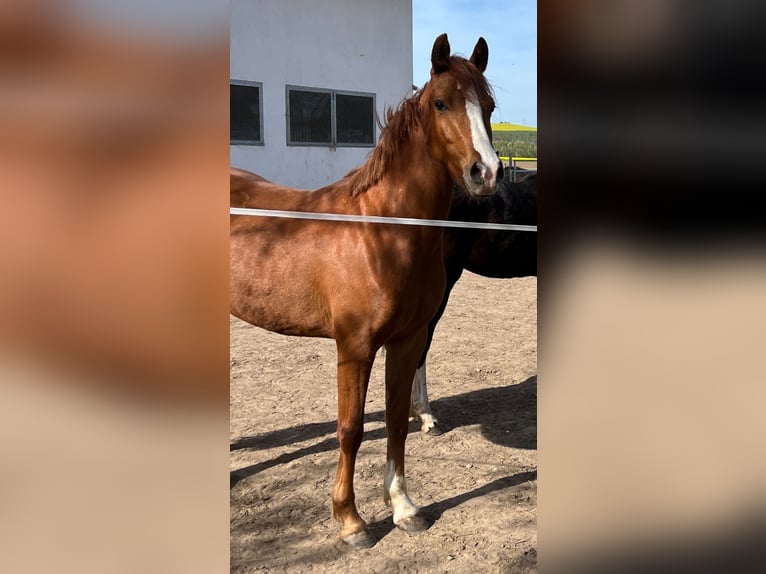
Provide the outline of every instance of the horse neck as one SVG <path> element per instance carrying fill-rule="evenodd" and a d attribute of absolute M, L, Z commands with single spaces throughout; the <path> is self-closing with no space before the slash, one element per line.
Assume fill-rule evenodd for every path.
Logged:
<path fill-rule="evenodd" d="M 424 135 L 419 130 L 411 135 L 409 139 L 401 148 L 395 159 L 391 162 L 376 188 L 379 194 L 369 194 L 375 200 L 376 206 L 381 212 L 394 216 L 430 219 L 445 219 L 449 212 L 453 181 L 445 166 L 431 156 Z"/>

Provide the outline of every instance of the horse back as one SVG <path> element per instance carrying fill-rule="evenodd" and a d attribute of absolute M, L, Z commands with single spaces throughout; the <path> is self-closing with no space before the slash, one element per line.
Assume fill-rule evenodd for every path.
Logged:
<path fill-rule="evenodd" d="M 251 207 L 258 204 L 258 196 L 265 192 L 270 193 L 278 191 L 279 187 L 261 176 L 251 172 L 236 168 L 230 168 L 230 207 Z"/>

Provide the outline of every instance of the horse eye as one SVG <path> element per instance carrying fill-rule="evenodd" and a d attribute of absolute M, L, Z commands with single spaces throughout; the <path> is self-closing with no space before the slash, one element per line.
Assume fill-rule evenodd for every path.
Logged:
<path fill-rule="evenodd" d="M 439 100 L 435 100 L 434 104 L 437 110 L 440 111 L 445 111 L 447 108 L 443 101 Z"/>

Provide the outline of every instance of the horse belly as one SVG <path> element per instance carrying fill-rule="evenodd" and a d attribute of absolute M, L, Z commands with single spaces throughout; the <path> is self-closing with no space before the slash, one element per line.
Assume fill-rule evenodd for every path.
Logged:
<path fill-rule="evenodd" d="M 294 245 L 291 253 L 277 248 L 259 250 L 250 248 L 241 251 L 245 256 L 238 256 L 237 243 L 232 241 L 230 277 L 230 312 L 242 320 L 267 330 L 287 335 L 331 337 L 332 332 L 326 303 L 314 280 L 313 268 L 314 262 L 310 256 L 296 254 Z"/>
<path fill-rule="evenodd" d="M 269 291 L 253 290 L 248 297 L 232 298 L 231 307 L 231 314 L 249 323 L 270 331 L 286 335 L 324 337 L 331 337 L 332 333 L 324 317 L 313 307 L 306 305 L 292 298 L 286 299 L 282 294 Z"/>

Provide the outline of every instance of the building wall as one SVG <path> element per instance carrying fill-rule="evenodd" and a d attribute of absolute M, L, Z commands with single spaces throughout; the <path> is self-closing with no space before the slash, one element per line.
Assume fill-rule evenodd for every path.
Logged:
<path fill-rule="evenodd" d="M 230 75 L 232 79 L 262 82 L 264 146 L 231 145 L 230 150 L 230 165 L 255 172 L 273 181 L 298 188 L 316 188 L 338 180 L 353 168 L 363 163 L 373 148 L 286 146 L 286 116 L 285 85 L 375 93 L 377 115 L 383 120 L 385 107 L 394 107 L 412 91 L 412 0 L 232 0 L 230 31 Z M 375 142 L 380 133 L 376 126 Z"/>

